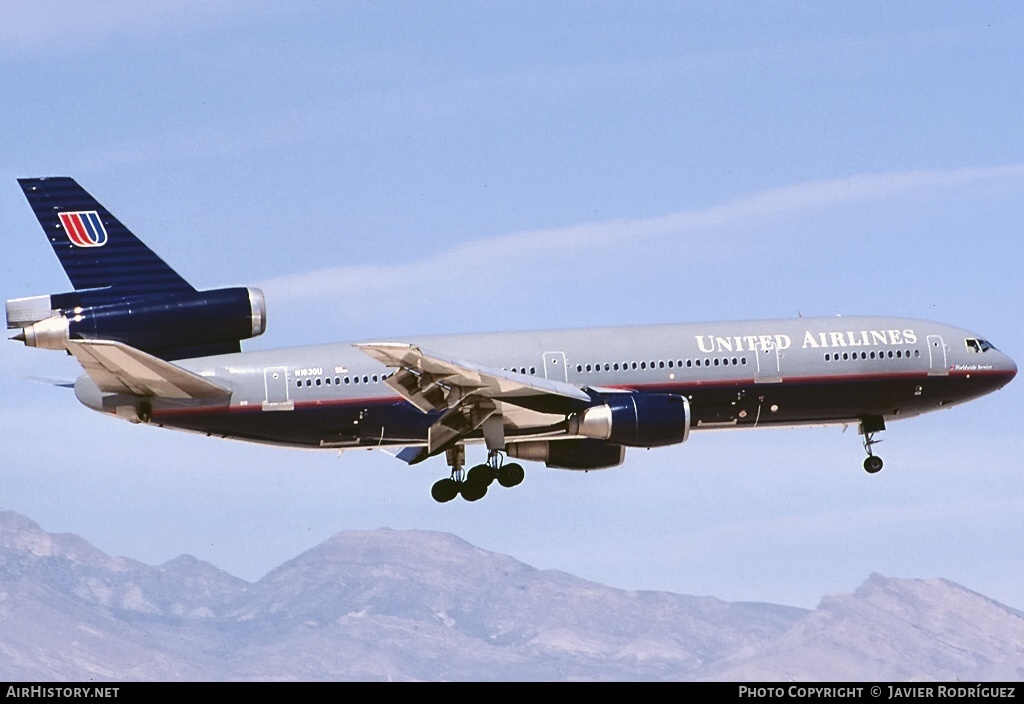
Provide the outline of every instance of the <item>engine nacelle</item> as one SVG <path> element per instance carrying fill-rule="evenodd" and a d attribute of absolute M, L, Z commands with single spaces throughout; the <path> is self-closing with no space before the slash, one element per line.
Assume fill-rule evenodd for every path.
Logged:
<path fill-rule="evenodd" d="M 96 297 L 78 299 L 78 294 L 62 294 L 7 301 L 8 327 L 23 327 L 23 332 L 16 337 L 29 346 L 62 350 L 68 339 L 99 339 L 119 341 L 141 350 L 160 355 L 160 351 L 230 344 L 262 334 L 266 328 L 266 310 L 264 297 L 260 289 L 239 287 L 206 291 L 167 293 L 103 300 Z"/>
<path fill-rule="evenodd" d="M 549 467 L 576 470 L 590 470 L 608 468 L 623 464 L 626 447 L 588 439 L 569 439 L 550 441 L 531 441 L 507 445 L 507 453 L 511 457 L 527 460 L 543 462 Z"/>
<path fill-rule="evenodd" d="M 606 397 L 608 402 L 603 405 L 591 407 L 569 417 L 569 433 L 621 445 L 633 447 L 654 447 L 682 443 L 688 438 L 691 421 L 689 401 L 685 397 L 671 394 L 650 394 L 632 393 Z"/>

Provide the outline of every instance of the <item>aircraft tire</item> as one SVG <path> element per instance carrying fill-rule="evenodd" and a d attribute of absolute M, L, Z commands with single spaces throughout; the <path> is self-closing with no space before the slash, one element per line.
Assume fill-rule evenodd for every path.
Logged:
<path fill-rule="evenodd" d="M 152 408 L 150 404 L 144 401 L 145 402 L 140 403 L 137 409 L 137 416 L 139 421 L 143 423 L 149 423 L 152 418 Z"/>
<path fill-rule="evenodd" d="M 461 487 L 460 492 L 464 500 L 471 502 L 477 501 L 485 496 L 487 492 L 487 484 L 480 482 L 475 482 L 465 481 Z"/>
<path fill-rule="evenodd" d="M 489 487 L 496 477 L 496 471 L 487 465 L 482 464 L 473 467 L 467 472 L 466 483 L 477 483 Z"/>
<path fill-rule="evenodd" d="M 511 463 L 500 468 L 497 473 L 497 478 L 500 485 L 504 487 L 509 488 L 516 486 L 524 480 L 525 476 L 525 472 L 522 466 L 516 463 Z"/>
<path fill-rule="evenodd" d="M 866 458 L 863 465 L 866 472 L 873 474 L 879 472 L 883 466 L 883 460 L 877 456 L 871 455 Z"/>
<path fill-rule="evenodd" d="M 448 478 L 439 480 L 432 486 L 431 493 L 433 499 L 439 503 L 444 503 L 453 500 L 459 493 L 459 484 L 452 479 Z"/>

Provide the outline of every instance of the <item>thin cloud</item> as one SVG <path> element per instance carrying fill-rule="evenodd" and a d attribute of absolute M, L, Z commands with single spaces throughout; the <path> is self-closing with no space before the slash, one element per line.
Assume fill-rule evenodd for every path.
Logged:
<path fill-rule="evenodd" d="M 40 51 L 70 53 L 97 46 L 121 37 L 134 37 L 140 34 L 165 34 L 176 31 L 230 21 L 251 12 L 251 5 L 246 3 L 218 2 L 212 3 L 201 0 L 153 0 L 144 3 L 128 2 L 121 0 L 102 0 L 85 3 L 74 0 L 40 0 L 36 2 L 5 4 L 0 29 L 0 46 L 5 53 L 16 51 Z"/>
<path fill-rule="evenodd" d="M 543 261 L 548 265 L 576 266 L 579 252 L 593 253 L 613 246 L 630 249 L 657 239 L 681 237 L 702 231 L 760 223 L 767 219 L 854 202 L 877 200 L 923 189 L 952 188 L 975 182 L 1018 178 L 1024 174 L 1024 163 L 992 167 L 943 170 L 918 170 L 880 174 L 865 174 L 773 188 L 715 206 L 650 218 L 599 222 L 516 233 L 464 243 L 412 261 L 390 264 L 331 267 L 265 280 L 260 285 L 277 303 L 328 297 L 367 299 L 390 293 L 427 289 L 448 272 L 458 272 L 462 284 L 484 283 L 491 279 L 494 266 L 510 272 L 517 266 Z"/>

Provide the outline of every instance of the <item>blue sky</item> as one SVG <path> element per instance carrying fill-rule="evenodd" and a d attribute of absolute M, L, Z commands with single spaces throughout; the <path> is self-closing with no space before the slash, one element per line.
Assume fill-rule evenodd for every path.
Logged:
<path fill-rule="evenodd" d="M 268 294 L 269 330 L 245 349 L 429 333 L 814 315 L 889 314 L 935 319 L 977 330 L 1020 362 L 1024 200 L 1024 8 L 1012 3 L 443 3 L 41 2 L 0 8 L 0 198 L 6 255 L 0 262 L 3 299 L 70 289 L 14 179 L 21 176 L 72 175 L 196 286 L 258 285 Z M 852 589 L 873 570 L 892 576 L 946 577 L 1012 605 L 1024 608 L 1024 501 L 1020 382 L 970 405 L 892 425 L 881 447 L 887 469 L 868 477 L 854 428 L 695 433 L 683 447 L 629 452 L 622 468 L 584 474 L 534 467 L 516 491 L 492 491 L 483 502 L 435 505 L 428 487 L 446 472 L 441 460 L 411 468 L 381 453 L 297 451 L 221 441 L 118 422 L 81 407 L 69 392 L 25 377 L 73 379 L 80 371 L 70 358 L 10 342 L 0 345 L 0 508 L 24 512 L 49 530 L 77 532 L 105 550 L 154 564 L 190 552 L 249 580 L 343 528 L 437 528 L 528 562 L 621 586 L 812 606 L 823 593 Z"/>

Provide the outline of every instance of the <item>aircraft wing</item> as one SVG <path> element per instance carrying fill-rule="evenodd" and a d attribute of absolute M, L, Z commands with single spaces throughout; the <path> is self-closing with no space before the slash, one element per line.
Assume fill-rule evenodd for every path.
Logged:
<path fill-rule="evenodd" d="M 354 346 L 385 365 L 398 370 L 384 381 L 412 404 L 425 413 L 443 411 L 442 416 L 429 428 L 427 448 L 414 449 L 406 459 L 411 465 L 450 448 L 474 431 L 483 427 L 487 436 L 486 422 L 496 416 L 501 417 L 501 402 L 547 412 L 570 413 L 591 403 L 591 397 L 581 389 L 567 383 L 488 367 L 426 351 L 414 345 L 401 343 L 362 343 Z M 496 446 L 503 448 L 503 437 Z"/>
<path fill-rule="evenodd" d="M 591 397 L 579 388 L 565 382 L 491 368 L 429 352 L 411 344 L 397 343 L 365 343 L 353 345 L 380 362 L 399 371 L 386 379 L 386 383 L 411 403 L 424 412 L 453 408 L 462 399 L 472 394 L 491 399 L 533 405 L 527 400 L 542 397 L 552 400 L 563 400 L 567 409 L 573 410 L 591 401 Z"/>
<path fill-rule="evenodd" d="M 230 390 L 189 371 L 120 342 L 105 340 L 69 340 L 64 343 L 68 350 L 82 366 L 101 391 L 171 399 L 204 399 L 225 398 L 231 395 Z"/>

